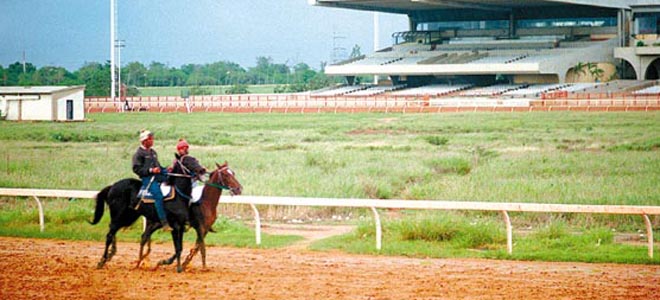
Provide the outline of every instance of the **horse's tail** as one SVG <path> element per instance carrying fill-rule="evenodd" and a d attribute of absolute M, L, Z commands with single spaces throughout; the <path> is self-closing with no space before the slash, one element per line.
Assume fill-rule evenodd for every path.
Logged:
<path fill-rule="evenodd" d="M 94 217 L 93 221 L 90 222 L 90 224 L 94 225 L 98 223 L 101 219 L 104 213 L 104 209 L 105 201 L 107 200 L 109 192 L 112 186 L 108 186 L 104 188 L 97 194 L 96 199 L 96 203 Z"/>

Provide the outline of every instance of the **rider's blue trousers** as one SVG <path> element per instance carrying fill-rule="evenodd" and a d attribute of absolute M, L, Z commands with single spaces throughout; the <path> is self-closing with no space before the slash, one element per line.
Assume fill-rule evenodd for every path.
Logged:
<path fill-rule="evenodd" d="M 156 211 L 158 216 L 160 220 L 166 220 L 166 212 L 164 208 L 163 197 L 162 192 L 160 188 L 160 183 L 155 177 L 153 181 L 152 180 L 152 176 L 141 178 L 143 187 L 149 186 L 148 190 L 154 199 Z"/>

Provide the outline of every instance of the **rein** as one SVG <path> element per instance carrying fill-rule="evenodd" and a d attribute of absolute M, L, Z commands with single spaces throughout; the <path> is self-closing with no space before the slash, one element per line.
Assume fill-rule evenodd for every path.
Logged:
<path fill-rule="evenodd" d="M 205 181 L 204 184 L 208 186 L 214 187 L 223 190 L 230 190 L 231 188 L 227 186 L 217 184 L 209 181 Z"/>
<path fill-rule="evenodd" d="M 213 172 L 217 172 L 221 182 L 223 183 L 221 184 L 214 183 L 209 180 L 210 181 L 204 181 L 204 184 L 209 186 L 217 188 L 221 190 L 230 190 L 232 189 L 228 186 L 224 185 L 224 183 L 222 179 L 222 175 L 221 172 L 226 169 L 228 168 L 226 167 L 217 170 Z"/>
<path fill-rule="evenodd" d="M 217 188 L 221 190 L 230 190 L 232 189 L 228 186 L 211 182 L 212 181 L 203 181 L 204 184 L 213 187 Z M 183 174 L 172 173 L 168 173 L 167 176 L 177 177 L 192 178 L 192 176 Z M 225 168 L 217 170 L 214 172 L 219 172 L 223 171 L 226 167 Z M 219 175 L 221 179 L 222 174 L 217 174 Z"/>
<path fill-rule="evenodd" d="M 171 173 L 167 173 L 167 176 L 177 177 L 192 178 L 192 176 L 183 174 Z"/>
<path fill-rule="evenodd" d="M 204 184 L 209 186 L 217 188 L 223 190 L 230 190 L 231 188 L 225 185 L 217 184 L 210 181 L 203 181 Z M 168 176 L 179 177 L 191 178 L 193 177 L 188 175 L 178 174 L 168 173 Z"/>

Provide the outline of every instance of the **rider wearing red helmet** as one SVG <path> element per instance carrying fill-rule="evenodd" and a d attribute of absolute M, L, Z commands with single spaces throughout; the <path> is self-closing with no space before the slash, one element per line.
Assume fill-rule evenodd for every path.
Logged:
<path fill-rule="evenodd" d="M 189 148 L 190 146 L 185 139 L 180 139 L 176 146 L 177 153 L 175 153 L 175 160 L 173 161 L 171 173 L 184 175 L 186 177 L 179 177 L 173 176 L 172 178 L 176 187 L 182 187 L 182 191 L 186 196 L 190 197 L 192 190 L 192 182 L 199 179 L 206 173 L 206 169 L 202 166 L 197 159 L 189 154 Z"/>
<path fill-rule="evenodd" d="M 177 151 L 181 156 L 181 151 L 185 152 L 186 155 L 189 147 L 189 146 L 188 142 L 184 139 L 180 139 L 176 147 Z"/>

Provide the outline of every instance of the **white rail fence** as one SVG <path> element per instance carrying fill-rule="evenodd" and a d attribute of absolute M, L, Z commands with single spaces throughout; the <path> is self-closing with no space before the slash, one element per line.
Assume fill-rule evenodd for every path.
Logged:
<path fill-rule="evenodd" d="M 509 212 L 567 213 L 611 214 L 630 215 L 638 215 L 642 217 L 646 227 L 648 251 L 648 257 L 653 258 L 654 243 L 653 230 L 649 215 L 660 215 L 660 206 L 597 205 L 549 204 L 521 203 L 444 201 L 428 200 L 389 200 L 355 199 L 317 198 L 254 196 L 238 196 L 230 197 L 226 196 L 221 198 L 220 203 L 229 204 L 245 204 L 250 205 L 254 213 L 256 243 L 261 244 L 261 224 L 259 211 L 256 205 L 309 206 L 346 207 L 369 208 L 374 215 L 376 230 L 376 248 L 380 250 L 382 246 L 382 229 L 378 209 L 408 209 L 496 211 L 501 213 L 506 226 L 507 242 L 507 249 L 509 254 L 513 252 L 512 229 Z M 39 197 L 64 198 L 95 198 L 97 191 L 34 189 L 0 188 L 0 196 L 15 196 L 32 197 L 38 203 L 41 231 L 44 231 L 44 209 Z"/>

